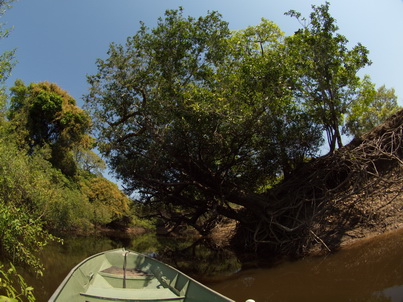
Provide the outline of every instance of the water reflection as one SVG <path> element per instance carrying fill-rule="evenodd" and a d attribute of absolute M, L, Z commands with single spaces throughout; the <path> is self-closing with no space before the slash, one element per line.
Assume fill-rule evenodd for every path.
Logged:
<path fill-rule="evenodd" d="M 240 272 L 227 281 L 208 285 L 218 291 L 238 301 L 244 301 L 248 298 L 252 298 L 259 302 L 270 301 L 307 301 L 312 302 L 319 301 L 336 302 L 350 301 L 354 302 L 369 301 L 399 301 L 403 301 L 403 230 L 392 234 L 364 242 L 324 258 L 309 258 L 299 261 L 286 263 L 267 269 L 259 268 Z"/>
<path fill-rule="evenodd" d="M 165 250 L 163 254 L 158 258 L 161 260 L 172 265 L 182 271 L 202 281 L 206 278 L 210 280 L 220 278 L 231 275 L 237 272 L 241 269 L 241 264 L 234 253 L 229 250 L 217 248 L 208 241 L 204 239 L 200 239 L 179 249 L 175 247 L 169 250 Z"/>
<path fill-rule="evenodd" d="M 366 241 L 327 257 L 319 258 L 309 258 L 299 261 L 283 263 L 275 266 L 241 270 L 242 266 L 233 252 L 215 248 L 207 241 L 201 240 L 194 242 L 185 239 L 161 237 L 149 234 L 129 238 L 121 237 L 110 238 L 102 237 L 81 237 L 65 239 L 64 245 L 48 246 L 41 256 L 46 269 L 44 277 L 38 279 L 34 276 L 29 276 L 28 283 L 34 285 L 38 301 L 46 301 L 71 269 L 85 258 L 101 251 L 123 247 L 147 254 L 153 254 L 159 259 L 174 266 L 223 294 L 237 301 L 244 301 L 250 297 L 258 302 L 274 301 L 279 302 L 306 301 L 313 302 L 317 301 L 336 302 L 348 301 L 355 302 L 367 301 L 378 302 L 384 301 L 403 302 L 403 230 L 381 238 Z"/>
<path fill-rule="evenodd" d="M 93 254 L 106 250 L 118 247 L 117 243 L 108 238 L 96 237 L 77 237 L 73 238 L 65 239 L 63 245 L 55 244 L 47 246 L 46 249 L 41 252 L 40 257 L 45 268 L 44 275 L 42 278 L 35 275 L 25 275 L 27 283 L 33 286 L 35 290 L 34 291 L 37 301 L 47 301 L 61 282 L 72 268 L 86 258 Z"/>

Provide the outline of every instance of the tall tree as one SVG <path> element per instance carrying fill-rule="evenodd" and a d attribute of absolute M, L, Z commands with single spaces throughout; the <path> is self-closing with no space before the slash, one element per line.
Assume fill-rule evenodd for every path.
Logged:
<path fill-rule="evenodd" d="M 8 114 L 10 132 L 18 140 L 20 149 L 26 151 L 28 158 L 32 161 L 38 158 L 40 167 L 47 167 L 45 173 L 50 177 L 42 179 L 43 186 L 48 187 L 49 191 L 42 195 L 52 196 L 52 200 L 44 200 L 32 206 L 43 210 L 43 219 L 47 222 L 50 229 L 57 228 L 61 231 L 73 228 L 89 228 L 93 225 L 102 225 L 113 222 L 128 222 L 130 200 L 119 190 L 117 186 L 103 178 L 101 172 L 105 165 L 98 155 L 91 150 L 95 145 L 94 139 L 89 135 L 91 120 L 88 113 L 77 106 L 75 100 L 65 91 L 55 84 L 47 82 L 33 83 L 27 86 L 21 81 L 16 81 L 15 86 L 11 88 L 12 96 Z M 42 185 L 38 185 L 37 192 L 41 189 Z"/>
<path fill-rule="evenodd" d="M 267 202 L 259 193 L 283 175 L 288 167 L 294 165 L 297 158 L 301 160 L 313 154 L 321 139 L 321 135 L 311 118 L 294 104 L 288 86 L 290 68 L 283 64 L 282 42 L 283 35 L 276 25 L 264 19 L 259 26 L 234 33 L 230 32 L 227 25 L 215 11 L 197 19 L 191 17 L 185 18 L 181 10 L 168 11 L 154 29 L 150 30 L 143 25 L 139 32 L 128 39 L 126 45 L 111 44 L 107 60 L 98 60 L 98 73 L 87 78 L 92 88 L 86 98 L 87 106 L 92 112 L 99 135 L 101 151 L 107 156 L 111 166 L 125 183 L 128 190 L 140 192 L 143 202 L 156 203 L 161 215 L 170 214 L 170 219 L 190 223 L 202 232 L 208 232 L 217 215 L 224 215 L 251 224 L 245 211 L 254 217 L 264 216 Z"/>
<path fill-rule="evenodd" d="M 289 55 L 295 59 L 294 66 L 299 73 L 297 83 L 295 87 L 296 95 L 303 100 L 304 105 L 311 114 L 316 116 L 318 123 L 322 124 L 327 136 L 330 152 L 334 151 L 337 146 L 342 146 L 341 129 L 343 125 L 343 115 L 347 113 L 350 103 L 356 99 L 359 91 L 360 82 L 357 72 L 364 67 L 370 64 L 368 57 L 368 50 L 359 43 L 350 50 L 347 48 L 348 42 L 345 36 L 339 34 L 335 19 L 329 13 L 329 5 L 327 1 L 325 5 L 312 6 L 313 10 L 308 21 L 299 13 L 292 10 L 285 14 L 296 18 L 304 27 L 287 39 Z"/>
<path fill-rule="evenodd" d="M 22 141 L 29 146 L 30 154 L 39 148 L 50 148 L 51 154 L 50 161 L 67 175 L 74 175 L 76 168 L 72 152 L 75 146 L 82 146 L 88 149 L 91 147 L 92 141 L 88 134 L 91 124 L 91 120 L 88 114 L 83 110 L 76 106 L 76 102 L 70 95 L 55 84 L 47 82 L 42 82 L 37 84 L 33 83 L 27 86 L 21 81 L 17 80 L 14 87 L 11 88 L 12 95 L 9 113 L 9 118 L 14 126 L 16 133 L 21 136 Z"/>

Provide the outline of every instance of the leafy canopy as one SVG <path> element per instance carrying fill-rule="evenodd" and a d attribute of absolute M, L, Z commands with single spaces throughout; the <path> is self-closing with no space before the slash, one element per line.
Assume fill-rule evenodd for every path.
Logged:
<path fill-rule="evenodd" d="M 50 148 L 50 160 L 56 167 L 61 169 L 66 175 L 73 176 L 76 172 L 77 168 L 73 158 L 72 150 L 79 147 L 86 149 L 91 149 L 93 144 L 93 140 L 88 134 L 91 124 L 91 120 L 88 114 L 77 106 L 75 101 L 70 95 L 55 84 L 47 82 L 42 82 L 37 84 L 33 83 L 26 87 L 22 81 L 17 80 L 14 87 L 10 89 L 12 94 L 10 107 L 8 116 L 12 123 L 16 135 L 20 138 L 24 145 L 29 146 L 29 153 L 33 153 L 35 149 L 46 148 Z"/>
<path fill-rule="evenodd" d="M 98 60 L 98 73 L 87 78 L 92 88 L 86 98 L 87 105 L 93 116 L 102 152 L 107 156 L 111 165 L 125 182 L 129 190 L 140 192 L 143 201 L 155 203 L 174 217 L 195 225 L 213 219 L 216 213 L 240 217 L 229 202 L 253 208 L 253 199 L 243 197 L 244 193 L 257 193 L 315 153 L 321 141 L 320 129 L 314 123 L 311 117 L 294 102 L 289 87 L 292 82 L 293 68 L 284 62 L 283 34 L 275 24 L 263 19 L 260 25 L 232 33 L 219 14 L 214 11 L 201 18 L 184 17 L 182 10 L 167 11 L 164 19 L 160 18 L 157 26 L 150 30 L 144 24 L 134 36 L 127 39 L 126 45 L 111 44 L 106 60 Z"/>
<path fill-rule="evenodd" d="M 341 128 L 344 122 L 343 118 L 348 112 L 348 108 L 357 99 L 360 88 L 360 78 L 356 75 L 358 71 L 371 63 L 368 57 L 368 51 L 363 45 L 358 44 L 349 51 L 347 38 L 339 33 L 336 21 L 330 14 L 329 9 L 330 5 L 327 1 L 325 5 L 312 6 L 313 10 L 309 19 L 301 18 L 301 14 L 292 10 L 285 14 L 296 18 L 304 26 L 293 35 L 287 38 L 288 55 L 293 59 L 293 66 L 297 72 L 295 90 L 295 96 L 301 99 L 306 111 L 314 116 L 317 123 L 321 124 L 327 135 L 330 152 L 335 151 L 336 145 L 342 147 Z"/>
<path fill-rule="evenodd" d="M 402 108 L 398 104 L 394 88 L 388 90 L 384 85 L 376 89 L 374 84 L 370 80 L 369 75 L 363 78 L 359 94 L 355 102 L 353 102 L 349 108 L 349 112 L 346 119 L 345 130 L 344 128 L 345 133 L 355 136 L 360 136 L 382 123 L 392 114 L 393 114 Z"/>
<path fill-rule="evenodd" d="M 111 167 L 123 181 L 129 193 L 135 192 L 144 207 L 152 210 L 155 217 L 167 219 L 176 226 L 184 222 L 193 225 L 201 234 L 207 234 L 221 216 L 237 219 L 253 240 L 267 242 L 268 237 L 277 235 L 272 231 L 274 225 L 282 232 L 289 232 L 305 223 L 300 220 L 301 212 L 288 200 L 271 196 L 276 186 L 281 188 L 280 181 L 292 179 L 292 172 L 317 155 L 325 130 L 331 152 L 342 145 L 341 129 L 349 129 L 344 118 L 355 113 L 351 108 L 363 101 L 367 83 L 357 76 L 357 72 L 369 64 L 368 50 L 359 44 L 349 50 L 347 38 L 338 33 L 335 19 L 329 14 L 329 3 L 314 7 L 309 20 L 302 19 L 300 14 L 294 11 L 287 13 L 303 22 L 303 27 L 292 36 L 286 38 L 275 24 L 263 18 L 260 24 L 237 31 L 230 31 L 227 24 L 216 11 L 198 18 L 184 17 L 183 10 L 168 10 L 152 30 L 143 24 L 138 32 L 127 40 L 125 45 L 111 44 L 106 59 L 97 60 L 98 73 L 88 77 L 90 92 L 85 97 L 86 105 L 92 114 L 101 152 L 106 156 Z M 289 219 L 293 220 L 291 228 L 282 224 Z M 298 217 L 287 217 L 292 208 Z"/>
<path fill-rule="evenodd" d="M 37 172 L 40 183 L 32 180 L 22 186 L 30 189 L 34 183 L 38 192 L 47 188 L 43 193 L 44 198 L 31 197 L 35 201 L 32 207 L 44 211 L 43 217 L 49 229 L 61 231 L 68 231 L 76 228 L 84 231 L 94 225 L 105 225 L 112 222 L 128 219 L 130 200 L 120 191 L 116 185 L 102 177 L 101 170 L 106 166 L 98 155 L 91 150 L 95 144 L 94 140 L 89 134 L 91 123 L 91 119 L 88 113 L 77 106 L 75 100 L 65 91 L 55 84 L 47 82 L 33 83 L 27 86 L 21 81 L 16 81 L 15 86 L 11 88 L 12 96 L 8 114 L 9 120 L 8 131 L 15 139 L 24 157 L 30 162 L 38 161 L 37 165 L 43 169 Z"/>

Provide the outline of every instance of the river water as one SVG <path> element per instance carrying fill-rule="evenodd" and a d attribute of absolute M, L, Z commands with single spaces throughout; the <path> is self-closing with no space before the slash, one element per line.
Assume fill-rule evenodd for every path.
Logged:
<path fill-rule="evenodd" d="M 124 247 L 151 255 L 178 268 L 217 291 L 239 302 L 253 299 L 257 302 L 293 302 L 314 301 L 339 302 L 347 301 L 356 302 L 364 301 L 377 302 L 403 302 L 403 229 L 360 242 L 336 253 L 323 257 L 311 257 L 292 262 L 284 262 L 274 265 L 264 265 L 253 262 L 246 264 L 241 264 L 233 252 L 226 250 L 215 250 L 208 247 L 204 241 L 191 244 L 187 241 L 153 236 L 149 234 L 128 238 L 87 237 L 66 239 L 63 245 L 55 244 L 46 248 L 40 255 L 46 269 L 43 277 L 27 276 L 27 281 L 35 287 L 35 293 L 38 301 L 46 301 L 64 278 L 71 268 L 90 255 L 109 249 Z"/>

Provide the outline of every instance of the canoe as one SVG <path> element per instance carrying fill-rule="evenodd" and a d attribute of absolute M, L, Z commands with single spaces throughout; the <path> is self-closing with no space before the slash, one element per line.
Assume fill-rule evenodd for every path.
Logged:
<path fill-rule="evenodd" d="M 139 301 L 155 302 L 166 301 L 193 302 L 221 302 L 234 301 L 212 290 L 176 269 L 155 259 L 133 251 L 122 249 L 116 249 L 99 253 L 89 257 L 73 268 L 48 301 L 53 302 L 76 302 Z"/>

